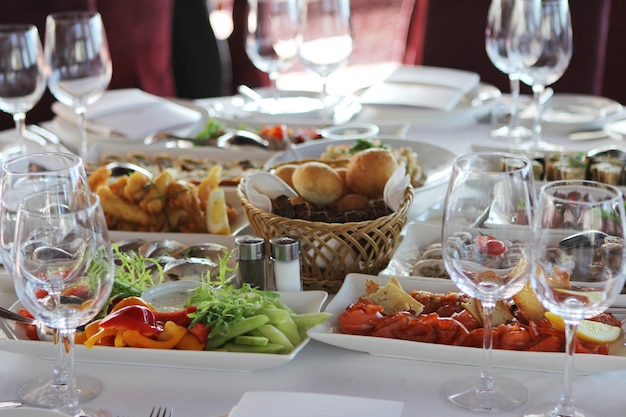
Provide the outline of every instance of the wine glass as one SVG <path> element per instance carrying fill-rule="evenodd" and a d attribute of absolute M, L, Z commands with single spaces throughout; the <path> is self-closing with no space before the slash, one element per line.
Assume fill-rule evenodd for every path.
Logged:
<path fill-rule="evenodd" d="M 510 86 L 510 90 L 509 117 L 508 124 L 495 129 L 490 132 L 492 137 L 501 139 L 504 138 L 510 140 L 514 145 L 518 145 L 522 140 L 531 136 L 531 131 L 520 124 L 519 115 L 520 74 L 508 55 L 506 43 L 510 33 L 512 14 L 515 0 L 492 0 L 489 8 L 485 35 L 485 48 L 488 56 L 495 67 L 502 72 L 508 75 Z"/>
<path fill-rule="evenodd" d="M 61 402 L 56 408 L 71 416 L 85 416 L 85 410 L 81 409 L 76 388 L 73 354 L 74 338 L 76 328 L 89 322 L 101 311 L 112 289 L 114 268 L 112 248 L 109 240 L 103 213 L 97 195 L 87 191 L 62 188 L 32 194 L 22 200 L 17 211 L 13 257 L 14 265 L 14 285 L 18 298 L 24 307 L 38 320 L 50 327 L 57 329 L 65 357 L 66 379 Z"/>
<path fill-rule="evenodd" d="M 329 75 L 348 62 L 353 50 L 353 43 L 349 0 L 309 0 L 301 2 L 301 34 L 299 46 L 299 56 L 300 60 L 306 68 L 318 74 L 322 79 L 322 87 L 320 97 L 323 109 L 327 109 L 327 84 Z"/>
<path fill-rule="evenodd" d="M 511 35 L 508 45 L 508 52 L 514 64 L 520 72 L 521 81 L 532 87 L 535 110 L 533 122 L 533 130 L 532 141 L 522 147 L 532 151 L 548 151 L 561 150 L 561 147 L 547 143 L 542 138 L 542 127 L 541 122 L 544 104 L 542 98 L 546 86 L 556 82 L 568 68 L 572 53 L 572 28 L 568 0 L 518 0 L 515 4 L 512 19 Z"/>
<path fill-rule="evenodd" d="M 280 72 L 295 62 L 298 52 L 299 20 L 297 0 L 248 0 L 249 9 L 247 24 L 246 49 L 247 54 L 255 67 L 269 75 L 272 100 L 267 103 L 267 111 L 271 114 L 276 114 L 280 112 L 278 101 L 278 94 L 276 83 Z"/>
<path fill-rule="evenodd" d="M 572 181 L 550 182 L 541 188 L 533 228 L 533 242 L 530 261 L 531 268 L 530 279 L 531 285 L 538 298 L 546 309 L 562 318 L 565 324 L 565 340 L 566 358 L 562 394 L 557 404 L 535 406 L 525 412 L 526 417 L 555 417 L 559 416 L 590 417 L 596 415 L 574 406 L 572 391 L 573 360 L 576 347 L 576 332 L 580 322 L 603 312 L 609 307 L 623 288 L 626 274 L 624 260 L 625 255 L 623 243 L 626 228 L 623 195 L 618 189 L 612 186 L 590 181 Z M 559 244 L 560 240 L 579 232 L 598 232 L 605 232 L 607 237 L 589 240 L 585 244 L 573 245 Z"/>
<path fill-rule="evenodd" d="M 0 28 L 0 110 L 12 114 L 16 127 L 16 136 L 19 141 L 21 154 L 27 153 L 24 137 L 26 112 L 30 110 L 40 99 L 45 89 L 44 58 L 38 31 L 35 26 L 24 24 L 2 24 Z"/>
<path fill-rule="evenodd" d="M 87 179 L 82 161 L 77 155 L 66 153 L 46 152 L 14 157 L 2 164 L 2 173 L 0 179 L 0 257 L 4 266 L 12 276 L 14 272 L 12 257 L 16 215 L 19 202 L 28 195 L 41 191 L 66 187 L 70 189 L 88 189 Z M 29 381 L 20 388 L 18 393 L 22 401 L 32 405 L 51 408 L 61 404 L 61 395 L 65 388 L 66 376 L 63 351 L 65 347 L 60 343 L 56 343 L 55 356 L 55 364 L 52 375 Z M 101 384 L 99 380 L 87 375 L 78 375 L 79 397 L 82 403 L 95 397 L 101 390 Z"/>
<path fill-rule="evenodd" d="M 526 388 L 517 381 L 501 378 L 495 381 L 492 367 L 493 313 L 497 303 L 512 296 L 525 286 L 527 279 L 528 242 L 535 197 L 534 179 L 530 161 L 523 156 L 496 152 L 487 152 L 464 155 L 454 161 L 444 207 L 442 240 L 444 264 L 452 280 L 460 290 L 481 302 L 483 313 L 483 349 L 485 361 L 480 377 L 450 381 L 443 386 L 443 395 L 453 403 L 468 410 L 496 413 L 511 409 L 522 404 L 529 397 Z M 507 258 L 508 265 L 500 263 L 501 258 Z"/>
<path fill-rule="evenodd" d="M 105 32 L 100 13 L 81 12 L 60 12 L 49 15 L 46 20 L 46 33 L 44 49 L 48 67 L 48 87 L 57 100 L 69 107 L 73 108 L 78 120 L 78 128 L 80 139 L 78 154 L 84 159 L 87 155 L 86 111 L 88 106 L 98 100 L 107 88 L 112 77 L 112 65 Z"/>

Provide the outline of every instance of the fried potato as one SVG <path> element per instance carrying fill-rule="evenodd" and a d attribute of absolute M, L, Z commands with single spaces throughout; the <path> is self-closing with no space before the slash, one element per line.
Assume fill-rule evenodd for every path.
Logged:
<path fill-rule="evenodd" d="M 97 194 L 99 195 L 101 204 L 104 211 L 106 214 L 122 219 L 131 223 L 148 226 L 152 223 L 152 216 L 145 212 L 137 205 L 127 201 L 112 192 L 110 188 L 106 187 L 98 187 Z"/>

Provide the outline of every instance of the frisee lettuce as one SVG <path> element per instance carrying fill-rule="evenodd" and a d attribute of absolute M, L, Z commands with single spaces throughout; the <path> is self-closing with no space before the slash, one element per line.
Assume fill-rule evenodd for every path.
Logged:
<path fill-rule="evenodd" d="M 245 318 L 257 315 L 261 308 L 268 305 L 275 305 L 279 298 L 279 294 L 252 287 L 247 283 L 243 283 L 239 289 L 227 280 L 228 273 L 235 272 L 233 268 L 228 267 L 228 261 L 232 255 L 232 251 L 228 251 L 219 262 L 219 272 L 218 281 L 214 283 L 207 277 L 202 284 L 195 289 L 187 301 L 187 305 L 195 305 L 198 309 L 189 315 L 192 319 L 191 327 L 196 323 L 202 323 L 212 328 L 209 337 L 218 337 L 226 335 L 230 327 Z"/>

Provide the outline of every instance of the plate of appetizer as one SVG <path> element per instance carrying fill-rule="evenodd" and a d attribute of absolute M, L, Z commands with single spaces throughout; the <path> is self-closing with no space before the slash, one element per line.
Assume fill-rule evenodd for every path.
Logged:
<path fill-rule="evenodd" d="M 433 325 L 437 326 L 443 314 L 442 306 L 458 309 L 460 315 L 453 316 L 467 328 L 470 322 L 466 321 L 468 314 L 462 305 L 468 302 L 467 297 L 459 293 L 452 281 L 419 277 L 370 276 L 362 274 L 349 274 L 340 290 L 331 301 L 325 310 L 333 315 L 328 321 L 309 330 L 308 335 L 316 340 L 347 349 L 368 353 L 374 355 L 414 360 L 471 365 L 480 365 L 483 361 L 482 347 L 456 346 L 452 344 L 459 341 L 459 333 L 455 331 L 447 341 L 441 339 L 425 341 L 403 340 L 375 335 L 362 335 L 350 333 L 358 328 L 350 317 L 342 316 L 350 305 L 358 302 L 360 297 L 368 297 L 368 301 L 377 304 L 380 297 L 376 295 L 394 293 L 394 300 L 396 293 L 402 293 L 403 304 L 411 305 L 416 300 L 422 300 L 422 314 L 436 306 L 437 319 Z M 494 346 L 493 357 L 493 366 L 501 368 L 562 372 L 566 355 L 561 352 L 541 352 L 517 350 L 508 350 Z M 573 372 L 580 374 L 626 369 L 626 348 L 624 344 L 624 333 L 622 329 L 618 339 L 606 344 L 608 354 L 591 353 L 577 356 Z M 474 341 L 471 336 L 462 342 L 468 345 L 476 344 L 482 346 L 482 336 Z M 432 313 L 419 317 L 433 319 Z M 415 298 L 411 294 L 414 290 L 419 294 Z M 434 332 L 438 339 L 443 333 Z"/>

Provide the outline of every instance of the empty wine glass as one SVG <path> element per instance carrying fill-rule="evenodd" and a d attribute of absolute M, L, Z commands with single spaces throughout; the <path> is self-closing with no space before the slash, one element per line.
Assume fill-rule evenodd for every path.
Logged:
<path fill-rule="evenodd" d="M 35 26 L 23 24 L 5 24 L 0 26 L 0 109 L 12 115 L 16 126 L 16 136 L 19 140 L 20 152 L 26 155 L 26 147 L 24 137 L 26 113 L 39 101 L 45 89 L 44 58 L 38 31 Z"/>
<path fill-rule="evenodd" d="M 520 124 L 519 115 L 520 75 L 513 61 L 509 58 L 507 50 L 507 40 L 510 35 L 511 22 L 515 0 L 492 0 L 488 13 L 485 35 L 485 46 L 487 54 L 495 67 L 502 72 L 508 75 L 510 86 L 510 90 L 509 117 L 508 124 L 495 129 L 490 132 L 492 137 L 500 139 L 508 139 L 514 145 L 518 145 L 522 139 L 527 138 L 531 136 L 531 131 Z"/>
<path fill-rule="evenodd" d="M 576 332 L 580 322 L 603 312 L 609 307 L 623 288 L 626 274 L 624 260 L 624 241 L 626 228 L 623 195 L 616 187 L 590 181 L 571 181 L 550 182 L 541 188 L 533 228 L 533 243 L 530 261 L 531 268 L 530 279 L 531 285 L 538 298 L 547 310 L 561 317 L 565 324 L 565 340 L 566 358 L 562 394 L 557 404 L 535 406 L 525 412 L 526 417 L 557 417 L 561 416 L 590 417 L 596 415 L 591 412 L 582 410 L 574 405 L 572 393 L 573 360 L 576 347 Z M 578 232 L 603 231 L 609 236 L 587 244 L 563 246 L 558 244 L 560 240 Z"/>
<path fill-rule="evenodd" d="M 444 264 L 452 280 L 462 292 L 480 301 L 482 305 L 484 367 L 479 378 L 462 379 L 448 382 L 443 388 L 444 396 L 458 406 L 475 411 L 496 413 L 511 409 L 522 404 L 529 397 L 526 388 L 518 381 L 502 378 L 495 381 L 492 368 L 493 312 L 497 303 L 512 296 L 524 287 L 527 280 L 528 241 L 535 196 L 533 173 L 530 161 L 521 155 L 485 152 L 461 156 L 454 161 L 444 207 L 442 240 Z M 511 262 L 506 266 L 494 265 L 493 259 L 506 256 Z"/>
<path fill-rule="evenodd" d="M 16 215 L 18 205 L 24 197 L 37 192 L 65 187 L 71 189 L 88 189 L 87 179 L 82 161 L 77 155 L 66 153 L 46 152 L 19 156 L 5 162 L 2 166 L 0 181 L 0 257 L 5 268 L 13 276 L 14 270 L 12 258 Z M 37 406 L 52 408 L 61 404 L 67 377 L 62 344 L 55 340 L 56 345 L 55 356 L 55 364 L 52 375 L 29 381 L 18 390 L 19 397 L 26 403 Z M 83 403 L 93 398 L 102 390 L 100 381 L 88 375 L 78 375 L 79 399 Z"/>
<path fill-rule="evenodd" d="M 329 75 L 348 62 L 353 50 L 353 43 L 349 0 L 308 0 L 301 2 L 301 34 L 299 48 L 299 56 L 300 60 L 306 68 L 318 74 L 322 79 L 322 85 L 320 100 L 324 109 L 328 109 L 327 96 L 327 84 Z"/>
<path fill-rule="evenodd" d="M 276 84 L 280 72 L 295 62 L 298 52 L 299 21 L 297 0 L 248 0 L 249 10 L 247 22 L 246 51 L 248 56 L 256 68 L 269 74 L 272 100 L 267 102 L 267 111 L 271 114 L 276 114 L 280 112 L 278 104 L 278 92 Z"/>
<path fill-rule="evenodd" d="M 112 77 L 112 65 L 104 27 L 99 13 L 85 12 L 59 12 L 48 16 L 46 22 L 46 33 L 44 49 L 48 67 L 48 86 L 53 95 L 63 104 L 74 109 L 78 122 L 78 129 L 80 137 L 78 153 L 84 159 L 87 154 L 86 111 L 88 106 L 98 100 L 107 88 Z"/>
<path fill-rule="evenodd" d="M 568 0 L 517 0 L 513 12 L 511 34 L 508 46 L 508 52 L 515 66 L 520 72 L 521 81 L 532 87 L 535 110 L 533 122 L 533 133 L 531 143 L 522 146 L 531 151 L 548 151 L 561 150 L 561 147 L 547 143 L 542 138 L 542 128 L 541 121 L 543 113 L 543 102 L 542 97 L 546 86 L 556 82 L 568 68 L 572 53 L 572 31 Z"/>
<path fill-rule="evenodd" d="M 55 407 L 71 416 L 87 416 L 79 404 L 75 381 L 73 352 L 75 329 L 92 320 L 101 310 L 107 300 L 113 286 L 113 255 L 103 214 L 97 194 L 65 188 L 32 194 L 25 198 L 19 205 L 15 225 L 15 236 L 13 256 L 14 266 L 14 284 L 17 296 L 24 307 L 38 320 L 50 327 L 57 329 L 65 358 L 67 378 L 62 403 Z"/>

